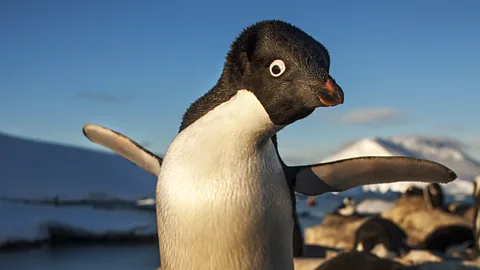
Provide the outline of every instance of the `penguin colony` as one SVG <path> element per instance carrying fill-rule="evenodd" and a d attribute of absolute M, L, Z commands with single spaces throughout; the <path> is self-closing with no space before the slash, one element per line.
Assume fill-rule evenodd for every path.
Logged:
<path fill-rule="evenodd" d="M 83 130 L 86 137 L 113 150 L 158 177 L 156 192 L 156 205 L 161 269 L 293 269 L 295 208 L 294 192 L 314 196 L 333 191 L 338 192 L 362 185 L 403 181 L 446 183 L 456 179 L 455 173 L 441 164 L 430 161 L 404 157 L 364 157 L 303 166 L 287 166 L 279 155 L 276 133 L 287 126 L 308 116 L 316 109 L 340 105 L 344 102 L 344 92 L 330 74 L 330 55 L 322 44 L 296 26 L 279 20 L 265 20 L 245 28 L 231 45 L 220 77 L 215 85 L 189 107 L 183 117 L 178 134 L 170 144 L 163 160 L 122 134 L 94 125 L 86 125 Z"/>
<path fill-rule="evenodd" d="M 339 254 L 317 269 L 333 269 L 334 265 L 342 265 L 348 269 L 352 268 L 364 269 L 356 267 L 361 261 L 366 261 L 365 269 L 378 269 L 384 265 L 390 265 L 386 269 L 392 269 L 400 266 L 396 262 L 400 262 L 405 265 L 416 264 L 431 261 L 447 261 L 454 262 L 460 259 L 474 263 L 480 259 L 479 230 L 480 219 L 477 215 L 480 196 L 478 185 L 479 177 L 474 184 L 472 204 L 465 204 L 474 212 L 474 217 L 464 217 L 463 213 L 452 213 L 444 203 L 444 196 L 441 186 L 436 183 L 429 184 L 423 190 L 417 187 L 412 187 L 398 197 L 394 206 L 377 214 L 365 214 L 350 210 L 342 215 L 342 209 L 355 207 L 351 198 L 345 198 L 338 208 L 331 213 L 326 215 L 322 223 L 306 231 L 306 241 L 315 246 L 322 245 L 330 249 L 336 249 Z M 425 243 L 412 241 L 417 235 L 417 230 L 423 230 L 428 224 L 433 230 L 427 231 L 430 235 L 424 238 Z M 404 214 L 391 220 L 389 213 L 396 208 L 407 208 Z M 418 216 L 425 216 L 430 224 L 426 223 L 422 220 L 414 221 Z M 329 227 L 336 227 L 336 233 L 329 234 Z M 341 246 L 346 240 L 352 248 L 345 248 Z M 323 238 L 318 243 L 313 236 Z M 463 227 L 458 225 L 463 217 Z M 353 232 L 348 230 L 349 226 L 353 228 Z M 356 222 L 362 225 L 354 227 Z M 438 219 L 450 221 L 450 222 L 439 221 Z M 329 242 L 327 238 L 332 238 Z"/>

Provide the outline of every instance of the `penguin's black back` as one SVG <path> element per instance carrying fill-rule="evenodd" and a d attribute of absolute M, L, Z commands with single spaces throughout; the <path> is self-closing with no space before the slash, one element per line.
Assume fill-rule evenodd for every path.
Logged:
<path fill-rule="evenodd" d="M 423 195 L 423 190 L 419 188 L 414 186 L 410 186 L 401 196 L 402 197 L 419 196 Z"/>
<path fill-rule="evenodd" d="M 356 248 L 359 243 L 362 243 L 365 251 L 370 251 L 374 248 L 376 244 L 383 244 L 388 249 L 394 251 L 401 256 L 402 250 L 407 252 L 408 248 L 406 245 L 407 236 L 405 232 L 398 226 L 394 223 L 386 219 L 377 216 L 373 216 L 363 223 L 357 230 L 355 234 L 354 241 L 354 248 Z"/>
<path fill-rule="evenodd" d="M 338 270 L 342 269 L 369 270 L 375 269 L 376 270 L 392 270 L 409 269 L 406 267 L 399 263 L 387 259 L 383 259 L 376 256 L 367 252 L 347 251 L 348 252 L 343 252 L 330 259 L 329 259 L 324 262 L 318 267 L 314 270 Z"/>

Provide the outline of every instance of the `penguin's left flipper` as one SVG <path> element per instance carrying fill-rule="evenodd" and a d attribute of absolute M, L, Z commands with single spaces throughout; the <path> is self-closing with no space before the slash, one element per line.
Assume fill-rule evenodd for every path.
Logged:
<path fill-rule="evenodd" d="M 339 192 L 360 186 L 374 184 L 403 182 L 447 183 L 453 181 L 457 176 L 453 171 L 443 165 L 432 161 L 407 157 L 359 157 L 312 165 L 292 167 L 296 172 L 295 191 L 310 196 L 320 195 L 326 192 Z"/>
<path fill-rule="evenodd" d="M 90 141 L 103 146 L 111 150 L 127 159 L 156 177 L 159 175 L 162 159 L 156 155 L 152 153 L 136 142 L 128 137 L 116 131 L 94 124 L 86 124 L 83 128 L 83 133 Z"/>

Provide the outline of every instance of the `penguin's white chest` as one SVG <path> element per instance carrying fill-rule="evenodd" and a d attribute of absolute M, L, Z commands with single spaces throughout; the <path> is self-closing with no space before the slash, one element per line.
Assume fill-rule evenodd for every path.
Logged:
<path fill-rule="evenodd" d="M 252 93 L 242 90 L 234 97 L 208 113 L 180 133 L 171 144 L 165 156 L 157 186 L 157 212 L 162 269 L 293 269 L 292 233 L 293 229 L 292 205 L 289 190 L 281 165 L 270 137 L 283 127 L 276 126 L 271 122 L 263 107 Z"/>

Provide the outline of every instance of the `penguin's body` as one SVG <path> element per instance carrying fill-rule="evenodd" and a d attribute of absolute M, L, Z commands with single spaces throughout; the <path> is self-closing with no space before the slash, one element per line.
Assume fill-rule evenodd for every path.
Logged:
<path fill-rule="evenodd" d="M 242 90 L 230 100 L 210 111 L 179 133 L 168 149 L 164 159 L 157 189 L 158 215 L 160 248 L 162 252 L 162 269 L 190 269 L 192 262 L 188 259 L 193 255 L 203 260 L 196 260 L 194 265 L 200 269 L 293 269 L 293 253 L 291 236 L 280 242 L 277 237 L 291 235 L 293 230 L 293 211 L 290 192 L 282 167 L 270 137 L 281 128 L 272 123 L 259 101 L 248 91 Z M 249 108 L 248 112 L 238 113 L 244 108 Z M 183 233 L 172 236 L 177 231 Z M 248 239 L 248 245 L 243 244 Z"/>
<path fill-rule="evenodd" d="M 477 176 L 472 184 L 474 185 L 473 190 L 473 195 L 472 193 L 473 198 L 472 211 L 473 212 L 472 225 L 473 243 L 467 248 L 459 252 L 456 252 L 455 256 L 462 257 L 460 258 L 471 260 L 478 260 L 480 257 L 480 198 L 480 176 Z"/>
<path fill-rule="evenodd" d="M 329 74 L 330 58 L 325 47 L 301 30 L 285 22 L 271 20 L 257 23 L 244 30 L 234 42 L 228 54 L 222 75 L 215 86 L 191 105 L 185 114 L 179 132 L 169 147 L 163 161 L 156 161 L 150 153 L 130 140 L 115 141 L 105 136 L 94 126 L 84 126 L 84 133 L 90 140 L 107 146 L 158 177 L 156 197 L 161 266 L 162 270 L 175 269 L 293 269 L 292 232 L 294 225 L 294 206 L 293 191 L 312 196 L 331 191 L 342 191 L 361 185 L 402 181 L 449 182 L 456 178 L 456 174 L 444 166 L 434 162 L 404 157 L 362 157 L 326 163 L 291 167 L 284 164 L 278 153 L 275 134 L 286 126 L 306 117 L 319 107 L 334 106 L 343 103 L 343 92 Z"/>
<path fill-rule="evenodd" d="M 436 209 L 447 210 L 445 209 L 444 208 L 444 198 L 443 191 L 441 187 L 438 183 L 431 183 L 426 186 L 423 190 L 423 194 L 426 202 L 429 209 Z"/>
<path fill-rule="evenodd" d="M 357 230 L 355 233 L 354 244 L 354 248 L 358 251 L 364 251 L 372 253 L 379 257 L 384 258 L 388 257 L 393 258 L 402 256 L 410 250 L 407 243 L 407 236 L 403 230 L 397 225 L 389 220 L 376 216 L 372 216 L 367 219 Z"/>
<path fill-rule="evenodd" d="M 399 196 L 401 197 L 424 196 L 423 189 L 415 186 L 410 186 L 404 193 Z"/>
<path fill-rule="evenodd" d="M 344 269 L 367 270 L 375 269 L 382 270 L 400 270 L 413 269 L 410 267 L 408 267 L 398 262 L 385 258 L 380 258 L 373 254 L 368 252 L 352 251 L 343 251 L 338 254 L 332 258 L 328 259 L 314 270 L 333 270 Z"/>

